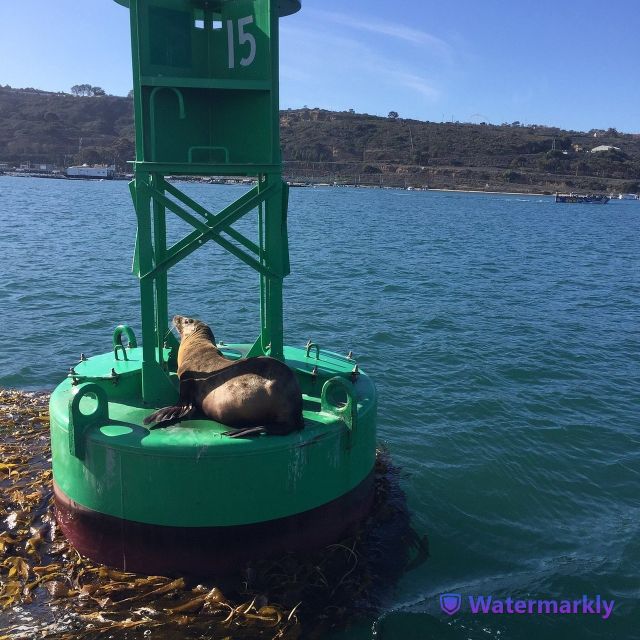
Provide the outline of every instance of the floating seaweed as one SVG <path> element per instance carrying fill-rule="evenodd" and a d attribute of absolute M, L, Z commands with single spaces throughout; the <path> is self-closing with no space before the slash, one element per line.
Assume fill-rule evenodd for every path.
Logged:
<path fill-rule="evenodd" d="M 308 555 L 288 554 L 279 558 L 255 563 L 224 584 L 196 584 L 183 577 L 144 576 L 111 569 L 83 558 L 70 546 L 57 527 L 53 511 L 50 460 L 48 394 L 0 390 L 0 640 L 47 638 L 62 640 L 134 639 L 151 637 L 166 640 L 177 638 L 241 640 L 245 638 L 291 640 L 301 637 L 314 638 L 363 614 L 376 612 L 383 592 L 399 578 L 413 549 L 421 560 L 426 556 L 426 544 L 412 532 L 396 469 L 384 451 L 377 452 L 375 502 L 372 513 L 356 535 Z"/>

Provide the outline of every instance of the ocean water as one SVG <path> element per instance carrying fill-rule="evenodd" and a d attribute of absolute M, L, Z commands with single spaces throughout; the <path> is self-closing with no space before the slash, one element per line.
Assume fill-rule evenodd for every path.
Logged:
<path fill-rule="evenodd" d="M 292 275 L 285 281 L 286 342 L 302 345 L 310 338 L 322 347 L 345 353 L 351 349 L 379 389 L 379 437 L 400 467 L 415 530 L 429 537 L 431 557 L 390 590 L 383 617 L 375 625 L 378 638 L 604 639 L 633 640 L 640 636 L 640 202 L 619 201 L 604 206 L 556 205 L 550 197 L 331 188 L 291 189 L 289 220 Z M 0 299 L 5 328 L 0 355 L 0 387 L 51 390 L 80 355 L 108 351 L 114 326 L 125 321 L 139 332 L 138 285 L 130 270 L 136 221 L 125 182 L 78 182 L 0 177 Z M 201 317 L 211 324 L 219 341 L 251 341 L 258 333 L 258 283 L 255 273 L 211 244 L 171 271 L 170 312 Z M 588 613 L 558 615 L 471 613 L 467 598 L 480 595 L 501 599 L 601 599 L 616 601 L 610 618 Z M 214 210 L 239 197 L 244 187 L 183 184 L 183 189 Z M 440 610 L 439 594 L 461 594 L 463 608 L 451 618 Z M 334 637 L 344 639 L 371 638 L 373 619 Z M 178 224 L 169 230 L 173 238 L 182 232 Z M 240 228 L 251 229 L 254 221 L 244 219 Z"/>

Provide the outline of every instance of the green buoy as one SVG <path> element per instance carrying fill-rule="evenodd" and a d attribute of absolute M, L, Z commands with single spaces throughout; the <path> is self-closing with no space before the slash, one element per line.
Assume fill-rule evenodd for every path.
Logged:
<path fill-rule="evenodd" d="M 140 282 L 142 340 L 140 347 L 131 328 L 122 325 L 115 329 L 111 352 L 82 359 L 52 394 L 50 405 L 53 472 L 57 516 L 64 533 L 81 553 L 99 562 L 141 573 L 221 574 L 241 568 L 248 560 L 325 545 L 348 533 L 367 512 L 372 501 L 376 435 L 376 392 L 373 384 L 351 356 L 341 356 L 309 343 L 301 349 L 283 344 L 282 283 L 289 270 L 287 227 L 288 186 L 282 180 L 279 134 L 278 66 L 278 18 L 300 9 L 298 0 L 115 0 L 130 9 L 133 60 L 136 137 L 135 177 L 130 186 L 138 225 L 133 269 Z M 254 342 L 220 347 L 226 357 L 243 359 L 266 354 L 284 361 L 295 373 L 302 388 L 305 429 L 288 435 L 235 440 L 224 435 L 227 427 L 210 420 L 189 420 L 154 432 L 142 425 L 146 415 L 177 400 L 176 354 L 179 345 L 168 326 L 168 273 L 170 268 L 211 240 L 260 274 L 260 331 Z M 219 212 L 210 211 L 165 180 L 167 175 L 249 176 L 256 179 L 256 187 Z M 174 245 L 167 245 L 166 220 L 173 213 L 194 229 Z M 255 243 L 233 228 L 238 219 L 257 210 L 259 241 Z"/>

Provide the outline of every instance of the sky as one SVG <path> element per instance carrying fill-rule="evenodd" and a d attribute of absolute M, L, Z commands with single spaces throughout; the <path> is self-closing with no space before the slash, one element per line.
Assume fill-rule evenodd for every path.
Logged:
<path fill-rule="evenodd" d="M 443 0 L 302 0 L 302 11 L 281 21 L 281 108 L 316 107 L 381 115 L 396 111 L 401 117 L 435 121 L 546 124 L 579 131 L 612 127 L 625 132 L 640 133 L 640 0 Z M 0 85 L 69 92 L 72 85 L 88 83 L 115 95 L 126 95 L 132 87 L 128 11 L 111 0 L 0 0 Z"/>

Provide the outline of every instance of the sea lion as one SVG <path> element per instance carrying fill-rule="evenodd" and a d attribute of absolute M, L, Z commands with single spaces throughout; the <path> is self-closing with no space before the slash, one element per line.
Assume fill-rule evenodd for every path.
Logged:
<path fill-rule="evenodd" d="M 225 357 L 217 348 L 213 332 L 207 324 L 196 319 L 175 315 L 172 322 L 180 334 L 181 341 L 178 353 L 179 401 L 177 405 L 163 408 L 144 419 L 145 424 L 155 422 L 158 428 L 190 417 L 198 411 L 211 419 L 233 428 L 224 435 L 235 437 L 265 433 L 272 435 L 284 435 L 303 428 L 302 405 L 302 395 L 296 376 L 287 365 L 277 359 L 264 356 L 235 360 Z"/>

